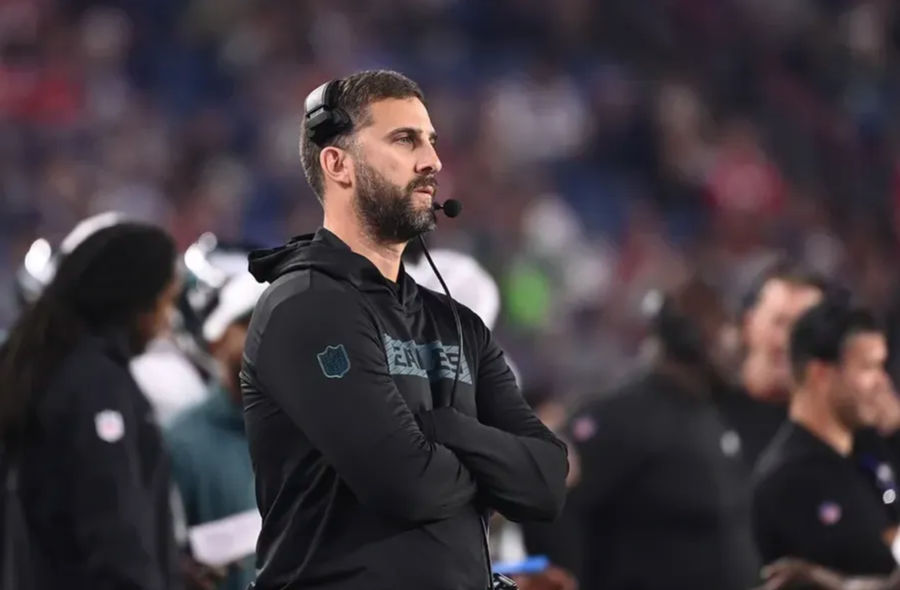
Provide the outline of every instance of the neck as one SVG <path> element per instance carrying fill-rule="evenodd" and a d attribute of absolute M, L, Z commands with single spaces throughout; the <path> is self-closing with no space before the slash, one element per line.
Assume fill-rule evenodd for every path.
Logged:
<path fill-rule="evenodd" d="M 851 453 L 853 444 L 853 433 L 847 426 L 843 424 L 829 407 L 822 401 L 822 396 L 801 388 L 794 393 L 790 406 L 789 416 L 791 420 L 803 426 L 841 455 L 847 457 Z"/>
<path fill-rule="evenodd" d="M 404 243 L 392 244 L 379 243 L 363 230 L 361 225 L 357 223 L 355 217 L 345 216 L 330 216 L 326 210 L 323 227 L 337 236 L 354 252 L 368 259 L 380 272 L 384 277 L 393 282 L 398 280 L 402 254 L 405 247 Z"/>
<path fill-rule="evenodd" d="M 745 390 L 750 397 L 758 401 L 776 404 L 784 404 L 787 400 L 787 393 L 776 386 L 763 376 L 771 373 L 766 370 L 762 366 L 766 361 L 757 356 L 748 356 L 743 362 L 740 367 L 741 382 Z"/>

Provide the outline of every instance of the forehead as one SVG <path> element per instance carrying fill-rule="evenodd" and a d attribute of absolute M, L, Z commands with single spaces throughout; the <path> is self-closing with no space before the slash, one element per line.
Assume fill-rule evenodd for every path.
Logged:
<path fill-rule="evenodd" d="M 822 297 L 821 291 L 817 288 L 812 286 L 792 283 L 778 278 L 767 281 L 762 290 L 757 307 L 769 309 L 787 307 L 794 307 L 804 309 L 816 304 Z"/>
<path fill-rule="evenodd" d="M 428 112 L 424 104 L 416 97 L 401 99 L 386 99 L 374 102 L 369 107 L 369 124 L 362 131 L 368 130 L 378 134 L 389 132 L 394 129 L 407 127 L 421 130 L 426 134 L 431 134 L 434 130 Z"/>
<path fill-rule="evenodd" d="M 857 358 L 861 357 L 870 358 L 874 357 L 883 358 L 887 356 L 887 345 L 885 336 L 879 332 L 861 332 L 852 335 L 848 338 L 844 347 L 844 353 L 846 358 Z"/>

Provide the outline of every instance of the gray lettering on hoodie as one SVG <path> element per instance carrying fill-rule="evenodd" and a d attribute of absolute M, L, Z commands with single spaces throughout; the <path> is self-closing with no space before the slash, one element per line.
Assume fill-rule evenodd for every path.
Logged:
<path fill-rule="evenodd" d="M 413 341 L 403 341 L 393 338 L 387 334 L 383 334 L 383 340 L 388 362 L 389 371 L 391 375 L 416 376 L 433 382 L 442 379 L 454 380 L 459 354 L 459 345 L 444 345 L 440 340 L 424 344 L 418 344 Z M 472 380 L 467 361 L 463 358 L 458 381 L 472 385 Z"/>

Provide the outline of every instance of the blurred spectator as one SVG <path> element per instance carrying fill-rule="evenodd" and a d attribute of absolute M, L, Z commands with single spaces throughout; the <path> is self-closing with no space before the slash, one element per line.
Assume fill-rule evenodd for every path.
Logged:
<path fill-rule="evenodd" d="M 717 402 L 725 420 L 738 436 L 742 455 L 749 469 L 753 469 L 760 455 L 787 418 L 786 404 L 791 384 L 789 353 L 789 336 L 791 328 L 798 317 L 821 299 L 826 286 L 820 277 L 786 261 L 778 261 L 763 271 L 745 296 L 739 316 L 743 358 L 739 362 L 737 387 L 720 396 Z"/>
<path fill-rule="evenodd" d="M 810 268 L 858 287 L 864 299 L 898 317 L 900 285 L 893 264 L 900 241 L 900 103 L 897 99 L 900 56 L 900 8 L 892 1 L 755 0 L 498 2 L 381 0 L 369 2 L 138 1 L 130 2 L 6 0 L 0 7 L 0 330 L 10 327 L 19 312 L 12 295 L 15 271 L 38 236 L 54 244 L 80 219 L 111 207 L 168 228 L 182 250 L 208 230 L 225 239 L 275 244 L 316 227 L 319 211 L 298 166 L 297 138 L 304 91 L 328 78 L 366 67 L 391 67 L 422 80 L 441 139 L 442 192 L 465 201 L 466 213 L 436 231 L 434 246 L 470 252 L 497 281 L 503 306 L 496 332 L 527 377 L 551 376 L 563 391 L 592 392 L 613 387 L 640 362 L 645 330 L 639 311 L 642 295 L 655 277 L 676 278 L 700 271 L 714 281 L 728 304 L 736 306 L 750 277 L 775 252 L 784 252 Z M 737 395 L 732 417 L 748 462 L 758 453 L 781 410 Z M 746 366 L 747 388 L 768 390 L 777 379 L 760 359 L 768 353 L 749 352 Z M 763 337 L 747 347 L 766 350 Z"/>
<path fill-rule="evenodd" d="M 222 289 L 218 303 L 205 322 L 203 331 L 219 369 L 216 385 L 206 401 L 176 416 L 165 433 L 172 459 L 173 477 L 178 487 L 187 525 L 196 526 L 256 508 L 254 479 L 244 427 L 239 375 L 244 344 L 251 314 L 258 299 L 266 285 L 258 283 L 248 272 L 234 277 Z M 228 577 L 217 586 L 221 590 L 245 590 L 255 577 L 253 556 L 232 565 Z"/>
<path fill-rule="evenodd" d="M 870 311 L 828 298 L 808 311 L 797 321 L 791 333 L 791 360 L 797 384 L 791 395 L 790 417 L 761 459 L 754 489 L 754 527 L 759 548 L 767 561 L 790 556 L 807 559 L 851 575 L 888 574 L 897 566 L 891 551 L 899 516 L 893 505 L 898 500 L 895 479 L 890 469 L 879 475 L 880 491 L 869 485 L 853 460 L 854 432 L 876 422 L 878 407 L 874 401 L 880 393 L 892 392 L 885 368 L 887 351 L 885 335 Z"/>
<path fill-rule="evenodd" d="M 649 370 L 612 394 L 591 402 L 578 411 L 565 429 L 580 463 L 580 478 L 571 489 L 563 522 L 553 526 L 567 529 L 558 548 L 550 548 L 552 561 L 575 570 L 582 588 L 687 588 L 747 589 L 755 583 L 759 566 L 752 539 L 745 469 L 740 460 L 739 444 L 728 434 L 712 400 L 724 381 L 720 342 L 725 324 L 725 311 L 713 288 L 698 278 L 689 279 L 670 295 L 651 293 L 647 302 L 661 350 Z"/>
<path fill-rule="evenodd" d="M 202 365 L 198 356 L 189 354 L 189 347 L 179 346 L 185 330 L 184 305 L 179 305 L 173 324 L 181 327 L 177 330 L 165 333 L 149 342 L 143 351 L 129 360 L 132 376 L 152 406 L 158 423 L 164 426 L 179 409 L 195 403 L 204 397 L 206 393 Z M 40 238 L 33 243 L 24 257 L 16 275 L 16 296 L 20 314 L 36 301 L 53 278 L 60 260 L 94 233 L 110 226 L 127 222 L 127 217 L 117 211 L 108 211 L 83 219 L 63 239 L 55 250 L 46 239 Z M 190 287 L 186 287 L 178 298 L 181 304 Z"/>
<path fill-rule="evenodd" d="M 19 565 L 37 580 L 37 588 L 79 587 L 168 589 L 181 587 L 169 506 L 170 480 L 164 446 L 150 406 L 130 376 L 127 362 L 168 326 L 178 286 L 175 274 L 175 249 L 170 237 L 157 227 L 119 223 L 94 232 L 63 258 L 51 283 L 17 321 L 0 351 L 0 435 L 13 469 L 18 469 L 24 517 L 30 539 L 31 563 L 3 564 L 7 572 Z"/>
<path fill-rule="evenodd" d="M 345 2 L 304 4 L 200 1 L 155 3 L 37 2 L 16 0 L 0 7 L 0 168 L 0 293 L 30 243 L 39 235 L 54 243 L 76 220 L 109 207 L 170 228 L 181 248 L 209 230 L 226 239 L 277 243 L 316 224 L 316 206 L 297 166 L 297 130 L 303 90 L 324 79 L 361 67 L 388 65 L 421 78 L 429 92 L 447 170 L 443 188 L 466 201 L 467 214 L 440 230 L 435 246 L 465 247 L 499 280 L 506 311 L 497 328 L 522 365 L 559 374 L 576 389 L 595 380 L 591 367 L 615 382 L 640 340 L 640 320 L 634 310 L 650 274 L 676 265 L 722 277 L 722 291 L 731 298 L 742 274 L 773 250 L 783 249 L 854 284 L 860 274 L 874 294 L 894 288 L 882 261 L 893 255 L 898 118 L 891 73 L 897 66 L 899 12 L 891 3 L 692 1 L 670 8 L 658 0 L 637 11 L 625 0 L 597 3 L 570 0 L 551 10 L 538 3 L 410 2 L 382 0 L 362 10 Z M 526 213 L 549 194 L 570 208 L 580 233 L 550 258 L 534 246 L 557 232 Z M 849 250 L 856 216 L 885 236 L 857 252 Z M 579 324 L 586 313 L 594 318 L 567 347 L 559 327 Z M 0 296 L 0 327 L 14 318 L 12 301 Z M 805 214 L 793 215 L 798 195 L 808 200 Z"/>

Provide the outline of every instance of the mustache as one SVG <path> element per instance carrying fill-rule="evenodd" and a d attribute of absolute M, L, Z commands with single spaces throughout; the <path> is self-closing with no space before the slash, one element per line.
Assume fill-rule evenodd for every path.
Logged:
<path fill-rule="evenodd" d="M 411 181 L 407 186 L 407 192 L 411 193 L 417 189 L 422 188 L 432 188 L 436 195 L 439 184 L 435 175 L 427 175 L 425 176 L 421 176 Z"/>

